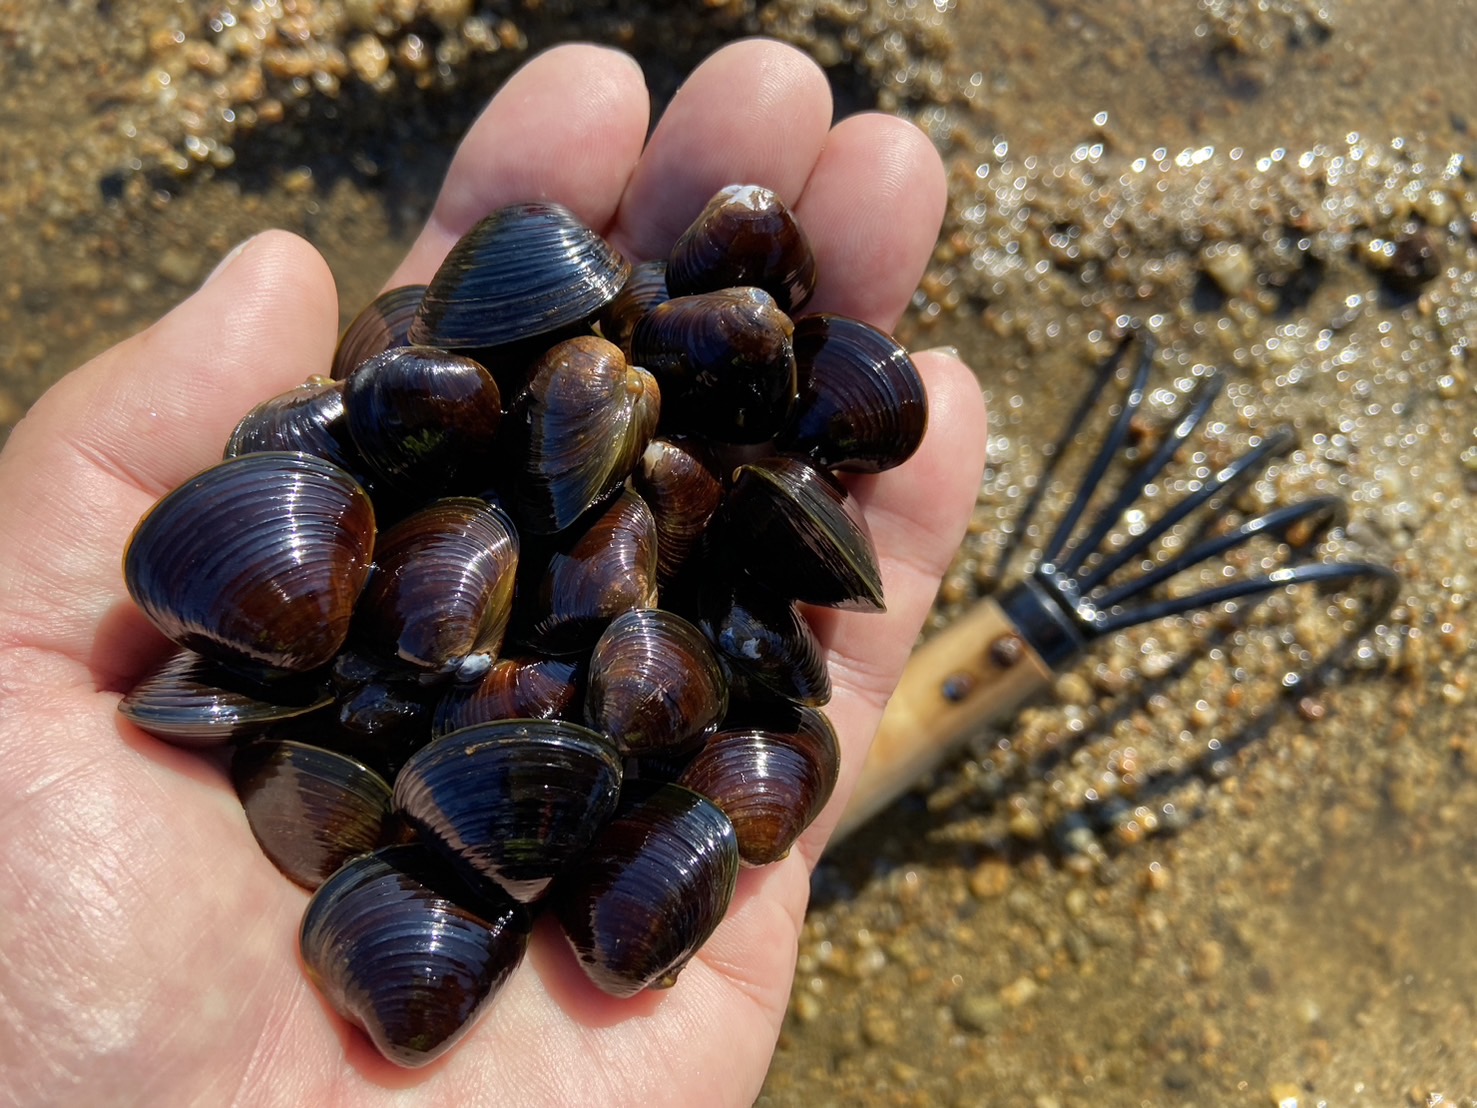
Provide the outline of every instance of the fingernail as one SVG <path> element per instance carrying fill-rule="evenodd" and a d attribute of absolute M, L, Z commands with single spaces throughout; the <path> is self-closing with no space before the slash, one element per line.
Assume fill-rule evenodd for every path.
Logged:
<path fill-rule="evenodd" d="M 200 287 L 204 288 L 212 282 L 238 258 L 254 240 L 255 236 L 241 242 L 223 256 L 216 266 L 202 283 Z"/>
<path fill-rule="evenodd" d="M 959 349 L 953 345 L 941 345 L 926 349 L 919 353 L 936 354 L 951 358 L 957 361 L 961 360 Z"/>

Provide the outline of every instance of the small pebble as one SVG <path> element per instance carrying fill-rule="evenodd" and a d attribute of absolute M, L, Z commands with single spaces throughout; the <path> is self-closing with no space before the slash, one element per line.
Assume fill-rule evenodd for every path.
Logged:
<path fill-rule="evenodd" d="M 969 889 L 977 899 L 986 900 L 998 898 L 1006 892 L 1010 883 L 1010 866 L 999 859 L 989 859 L 976 866 L 969 877 Z"/>
<path fill-rule="evenodd" d="M 1000 999 L 1007 1007 L 1018 1008 L 1028 1003 L 1040 993 L 1040 986 L 1035 979 L 1029 976 L 1023 975 L 1000 990 Z"/>
<path fill-rule="evenodd" d="M 1210 981 L 1219 975 L 1225 966 L 1225 948 L 1214 940 L 1206 940 L 1197 946 L 1193 954 L 1191 962 L 1192 973 L 1196 980 L 1202 982 Z"/>
<path fill-rule="evenodd" d="M 986 1033 L 998 1027 L 1004 1018 L 1005 1010 L 999 999 L 995 996 L 978 990 L 971 990 L 960 994 L 954 1002 L 952 1009 L 953 1018 L 962 1029 L 978 1033 Z"/>

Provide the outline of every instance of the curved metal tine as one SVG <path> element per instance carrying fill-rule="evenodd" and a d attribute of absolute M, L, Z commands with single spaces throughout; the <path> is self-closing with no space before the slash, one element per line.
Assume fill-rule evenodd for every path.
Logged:
<path fill-rule="evenodd" d="M 1328 562 L 1279 568 L 1263 576 L 1235 582 L 1185 597 L 1167 599 L 1141 608 L 1123 610 L 1101 616 L 1094 627 L 1094 635 L 1104 635 L 1169 616 L 1180 615 L 1234 600 L 1263 595 L 1288 586 L 1307 583 L 1342 584 L 1365 578 L 1378 581 L 1382 590 L 1378 603 L 1362 623 L 1368 629 L 1388 610 L 1398 589 L 1398 576 L 1387 567 L 1373 563 Z"/>
<path fill-rule="evenodd" d="M 1064 574 L 1076 576 L 1087 559 L 1118 524 L 1129 507 L 1141 497 L 1147 488 L 1204 420 L 1223 386 L 1223 376 L 1214 370 L 1196 387 L 1189 406 L 1170 434 L 1147 463 L 1128 476 L 1115 499 L 1098 514 L 1090 531 L 1082 541 L 1074 546 L 1072 554 L 1056 568 Z"/>
<path fill-rule="evenodd" d="M 1311 545 L 1314 535 L 1341 524 L 1347 517 L 1347 506 L 1341 498 L 1330 495 L 1311 499 L 1282 507 L 1245 522 L 1233 529 L 1200 542 L 1134 580 L 1093 598 L 1093 603 L 1103 609 L 1110 609 L 1194 566 L 1225 554 L 1262 534 L 1279 534 L 1296 549 Z M 1287 533 L 1295 524 L 1314 520 L 1307 542 L 1293 542 L 1287 539 Z"/>
<path fill-rule="evenodd" d="M 1093 493 L 1116 458 L 1127 435 L 1132 418 L 1142 406 L 1146 392 L 1147 382 L 1157 347 L 1151 336 L 1145 334 L 1141 340 L 1141 354 L 1132 382 L 1121 409 L 1090 468 L 1078 484 L 1077 491 L 1042 554 L 1039 564 L 1053 567 L 1088 505 Z"/>
<path fill-rule="evenodd" d="M 1211 478 L 1172 506 L 1142 533 L 1096 565 L 1091 572 L 1081 578 L 1079 584 L 1084 595 L 1098 587 L 1131 560 L 1142 555 L 1160 538 L 1194 511 L 1226 490 L 1234 489 L 1253 476 L 1272 457 L 1283 452 L 1294 444 L 1295 436 L 1290 428 L 1283 427 L 1273 432 L 1224 467 Z"/>
<path fill-rule="evenodd" d="M 1037 483 L 1021 512 L 1017 515 L 1013 535 L 1002 551 L 996 569 L 997 577 L 1004 579 L 1005 572 L 1025 541 L 1030 523 L 1051 487 L 1057 469 L 1070 444 L 1074 441 L 1090 413 L 1097 408 L 1109 383 L 1121 367 L 1126 350 L 1133 343 L 1134 333 L 1130 332 L 1119 341 L 1118 345 L 1098 369 L 1095 379 L 1064 426 L 1060 435 L 1053 444 Z"/>

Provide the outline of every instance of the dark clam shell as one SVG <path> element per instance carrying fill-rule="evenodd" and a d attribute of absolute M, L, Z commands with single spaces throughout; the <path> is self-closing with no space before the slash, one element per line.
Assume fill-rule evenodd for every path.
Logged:
<path fill-rule="evenodd" d="M 715 653 L 699 629 L 672 613 L 656 609 L 638 609 L 623 613 L 611 622 L 599 638 L 591 655 L 585 707 L 586 722 L 615 741 L 624 756 L 635 756 L 690 746 L 717 727 L 727 710 L 727 683 Z"/>
<path fill-rule="evenodd" d="M 419 491 L 426 487 L 447 492 L 478 492 L 494 457 L 495 442 L 503 411 L 498 385 L 484 367 L 472 359 L 426 346 L 395 347 L 360 364 L 345 380 L 344 399 L 348 429 L 364 460 L 390 485 Z"/>
<path fill-rule="evenodd" d="M 585 336 L 556 344 L 535 365 L 529 384 L 510 411 L 507 455 L 513 475 L 508 503 L 520 526 L 538 534 L 562 531 L 627 476 L 635 465 L 655 429 L 660 407 L 659 391 L 653 378 L 641 368 L 629 366 L 617 347 L 595 336 Z"/>
<path fill-rule="evenodd" d="M 655 606 L 657 596 L 655 523 L 650 510 L 637 494 L 625 490 L 583 531 L 552 555 L 535 590 L 529 633 L 530 644 L 546 654 L 570 654 L 591 648 L 611 620 L 624 611 Z"/>
<path fill-rule="evenodd" d="M 429 727 L 430 707 L 437 694 L 428 692 L 420 674 L 396 662 L 366 654 L 358 650 L 345 649 L 335 658 L 331 673 L 340 724 L 349 731 L 369 736 Z"/>
<path fill-rule="evenodd" d="M 327 706 L 333 698 L 325 682 L 314 678 L 256 681 L 212 662 L 193 651 L 184 650 L 172 655 L 155 671 L 141 680 L 120 702 L 118 711 L 143 731 L 176 745 L 190 747 L 215 746 L 257 734 L 283 721 L 304 716 Z"/>
<path fill-rule="evenodd" d="M 678 783 L 708 798 L 728 816 L 735 828 L 742 862 L 757 867 L 780 860 L 823 808 L 836 784 L 841 759 L 836 734 L 823 713 L 807 708 L 800 726 L 791 732 L 749 728 L 721 731 L 711 737 L 678 779 Z"/>
<path fill-rule="evenodd" d="M 313 890 L 351 857 L 377 848 L 390 815 L 390 785 L 369 767 L 348 755 L 294 741 L 261 740 L 238 749 L 232 763 L 232 778 L 253 833 L 265 854 L 288 879 Z"/>
<path fill-rule="evenodd" d="M 348 472 L 363 485 L 366 466 L 350 436 L 345 418 L 342 383 L 315 377 L 306 383 L 263 402 L 246 415 L 234 429 L 224 453 L 225 458 L 266 451 L 298 451 L 324 458 Z"/>
<path fill-rule="evenodd" d="M 867 323 L 839 315 L 821 314 L 797 319 L 793 339 L 799 378 L 799 395 L 788 424 L 776 438 L 776 446 L 786 452 L 808 456 L 816 465 L 851 471 L 876 472 L 899 465 L 917 451 L 927 427 L 927 401 L 923 383 L 908 353 L 890 336 Z"/>
<path fill-rule="evenodd" d="M 404 1067 L 423 1066 L 449 1049 L 466 1033 L 523 958 L 530 926 L 524 908 L 493 890 L 476 895 L 430 853 L 420 846 L 393 846 L 351 859 L 321 885 L 308 904 L 300 931 L 300 949 L 309 977 L 339 1015 L 364 1030 L 384 1058 Z"/>
<path fill-rule="evenodd" d="M 487 879 L 497 883 L 515 899 L 526 902 L 537 898 L 556 874 L 585 849 L 614 810 L 621 785 L 622 765 L 613 743 L 595 731 L 564 721 L 523 719 L 478 724 L 438 738 L 416 753 L 401 770 L 394 787 L 394 809 L 428 843 L 474 880 Z"/>
<path fill-rule="evenodd" d="M 565 207 L 545 201 L 506 206 L 483 219 L 453 247 L 428 286 L 410 333 L 413 342 L 460 350 L 498 346 L 552 333 L 593 319 L 622 288 L 631 270 L 627 260 Z"/>
<path fill-rule="evenodd" d="M 863 516 L 841 485 L 827 472 L 796 458 L 774 457 L 739 467 L 722 512 L 725 541 L 756 552 L 742 563 L 754 577 L 774 589 L 806 603 L 856 610 L 884 610 L 882 583 L 870 532 Z"/>
<path fill-rule="evenodd" d="M 420 284 L 412 284 L 386 290 L 369 303 L 349 324 L 340 339 L 333 358 L 331 377 L 335 380 L 343 379 L 362 362 L 389 349 L 410 345 L 409 331 L 427 286 Z"/>
<path fill-rule="evenodd" d="M 484 671 L 499 649 L 510 617 L 519 550 L 516 530 L 504 512 L 483 500 L 466 497 L 441 499 L 402 520 L 379 537 L 374 572 L 361 598 L 355 625 L 363 643 L 417 668 L 433 672 L 452 672 L 476 663 Z"/>
<path fill-rule="evenodd" d="M 663 399 L 662 426 L 669 431 L 698 433 L 721 442 L 754 443 L 769 440 L 786 422 L 796 391 L 796 370 L 791 338 L 793 325 L 768 293 L 756 288 L 729 288 L 714 292 L 675 298 L 653 308 L 639 321 L 631 340 L 632 360 L 650 370 L 660 384 Z"/>
<path fill-rule="evenodd" d="M 569 658 L 530 657 L 500 657 L 478 683 L 457 685 L 445 694 L 437 706 L 432 728 L 434 734 L 439 736 L 474 724 L 504 719 L 525 718 L 547 719 L 568 718 L 577 713 L 585 667 L 580 660 Z"/>
<path fill-rule="evenodd" d="M 632 781 L 625 788 L 616 815 L 582 859 L 559 879 L 551 893 L 554 911 L 583 969 L 596 986 L 615 997 L 629 997 L 648 987 L 668 987 L 721 921 L 735 889 L 738 867 L 737 843 L 732 825 L 719 809 L 698 795 L 675 785 Z"/>
<path fill-rule="evenodd" d="M 733 674 L 731 696 L 741 681 L 753 681 L 775 695 L 798 704 L 820 707 L 830 699 L 831 687 L 828 668 L 813 631 L 792 602 L 742 575 L 729 581 L 714 580 L 702 591 L 698 624 Z"/>
<path fill-rule="evenodd" d="M 733 184 L 719 191 L 676 243 L 670 253 L 667 282 L 675 297 L 736 286 L 756 286 L 770 293 L 786 313 L 793 313 L 809 300 L 816 282 L 815 260 L 807 238 L 787 206 L 773 191 L 758 185 Z"/>
<path fill-rule="evenodd" d="M 124 556 L 124 575 L 131 597 L 170 640 L 220 661 L 295 671 L 311 670 L 328 662 L 345 642 L 354 605 L 370 570 L 375 530 L 374 512 L 367 494 L 347 473 L 328 462 L 307 455 L 272 452 L 246 455 L 216 464 L 162 498 L 138 524 Z"/>
<path fill-rule="evenodd" d="M 662 261 L 648 261 L 635 266 L 620 293 L 609 303 L 601 314 L 599 323 L 602 336 L 620 348 L 627 359 L 631 359 L 630 339 L 638 322 L 653 307 L 671 298 L 666 285 L 666 263 Z"/>
<path fill-rule="evenodd" d="M 708 449 L 699 440 L 683 437 L 652 439 L 631 476 L 631 486 L 646 501 L 654 516 L 657 534 L 657 578 L 664 584 L 674 579 L 695 549 L 724 496 L 724 487 Z"/>

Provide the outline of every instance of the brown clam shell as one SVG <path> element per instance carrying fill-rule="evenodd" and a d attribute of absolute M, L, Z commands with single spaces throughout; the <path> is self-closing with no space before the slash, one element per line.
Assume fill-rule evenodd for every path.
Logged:
<path fill-rule="evenodd" d="M 260 740 L 238 749 L 232 763 L 232 779 L 253 833 L 266 856 L 293 882 L 313 890 L 349 858 L 378 848 L 390 816 L 390 784 L 358 759 L 341 753 L 294 741 Z"/>
<path fill-rule="evenodd" d="M 362 457 L 388 485 L 418 492 L 428 487 L 444 494 L 480 492 L 494 457 L 495 443 L 503 412 L 499 387 L 484 367 L 474 360 L 434 348 L 411 346 L 391 349 L 364 361 L 344 381 L 344 401 L 348 429 Z"/>
<path fill-rule="evenodd" d="M 257 405 L 238 423 L 229 440 L 223 456 L 229 458 L 244 454 L 269 451 L 298 451 L 320 457 L 339 466 L 364 485 L 367 467 L 349 433 L 345 416 L 342 383 L 316 377 L 303 384 Z"/>
<path fill-rule="evenodd" d="M 410 333 L 413 342 L 459 350 L 499 346 L 557 332 L 591 320 L 623 288 L 631 265 L 608 243 L 563 206 L 547 201 L 507 205 L 483 219 L 454 245 L 427 287 Z"/>
<path fill-rule="evenodd" d="M 656 526 L 650 510 L 636 493 L 624 489 L 589 526 L 552 555 L 535 589 L 528 638 L 533 647 L 548 654 L 570 654 L 591 648 L 610 621 L 624 611 L 656 605 Z"/>
<path fill-rule="evenodd" d="M 359 603 L 355 627 L 365 644 L 415 667 L 433 672 L 451 672 L 475 663 L 485 670 L 499 649 L 510 618 L 519 551 L 516 530 L 504 512 L 483 500 L 467 497 L 441 499 L 400 521 L 379 538 L 374 572 Z"/>
<path fill-rule="evenodd" d="M 635 465 L 655 429 L 661 400 L 655 380 L 642 368 L 629 366 L 618 348 L 597 336 L 585 336 L 558 343 L 536 363 L 528 385 L 510 410 L 506 456 L 512 475 L 507 504 L 522 528 L 541 535 L 563 530 L 623 480 Z"/>
<path fill-rule="evenodd" d="M 118 711 L 143 731 L 178 746 L 197 747 L 217 746 L 262 732 L 286 720 L 299 718 L 324 708 L 333 701 L 328 686 L 319 678 L 256 680 L 214 663 L 194 651 L 184 650 L 172 655 L 121 699 Z"/>
<path fill-rule="evenodd" d="M 677 785 L 632 781 L 625 787 L 615 816 L 580 860 L 556 881 L 550 895 L 557 918 L 584 971 L 594 984 L 610 995 L 629 998 L 647 987 L 664 988 L 675 983 L 678 973 L 720 924 L 736 885 L 738 866 L 737 840 L 728 818 L 707 800 Z"/>
<path fill-rule="evenodd" d="M 780 860 L 823 808 L 835 786 L 839 771 L 840 753 L 836 733 L 823 713 L 807 708 L 804 716 L 794 731 L 778 731 L 753 728 L 720 731 L 710 738 L 678 779 L 678 783 L 708 798 L 728 816 L 737 834 L 740 857 L 747 866 L 761 866 Z"/>
<path fill-rule="evenodd" d="M 718 291 L 674 298 L 651 309 L 638 323 L 631 339 L 632 360 L 648 369 L 660 383 L 663 399 L 662 428 L 671 433 L 689 432 L 727 443 L 755 443 L 769 440 L 786 422 L 796 391 L 796 370 L 791 338 L 793 325 L 768 293 L 758 288 L 727 288 Z"/>
<path fill-rule="evenodd" d="M 335 350 L 331 373 L 332 380 L 342 380 L 361 363 L 386 350 L 410 344 L 409 331 L 426 288 L 422 283 L 390 288 L 376 296 L 347 326 Z"/>
<path fill-rule="evenodd" d="M 777 456 L 739 467 L 723 509 L 724 534 L 731 547 L 740 541 L 755 554 L 743 560 L 744 566 L 758 581 L 801 602 L 853 610 L 884 610 L 882 583 L 870 531 L 854 501 L 831 474 L 799 459 Z"/>
<path fill-rule="evenodd" d="M 647 502 L 654 516 L 657 532 L 658 578 L 663 585 L 673 580 L 699 544 L 703 534 L 722 501 L 725 490 L 710 452 L 701 441 L 687 437 L 652 439 L 631 476 L 631 485 Z"/>
<path fill-rule="evenodd" d="M 799 378 L 799 394 L 788 424 L 775 439 L 781 451 L 805 455 L 818 466 L 858 472 L 878 472 L 901 464 L 919 448 L 927 425 L 927 398 L 921 378 L 906 351 L 892 337 L 865 322 L 834 314 L 818 314 L 797 319 L 793 339 Z"/>
<path fill-rule="evenodd" d="M 793 314 L 811 298 L 816 282 L 816 264 L 809 242 L 789 208 L 773 191 L 755 184 L 734 184 L 719 191 L 674 245 L 669 257 L 667 284 L 675 297 L 736 286 L 756 286 L 771 294 L 784 312 Z"/>
<path fill-rule="evenodd" d="M 630 340 L 640 319 L 655 306 L 671 298 L 666 285 L 666 262 L 658 260 L 641 263 L 633 267 L 630 276 L 620 292 L 606 307 L 599 318 L 601 336 L 620 348 L 628 361 L 632 358 Z"/>
<path fill-rule="evenodd" d="M 499 658 L 479 682 L 459 684 L 446 693 L 437 706 L 432 727 L 433 734 L 439 736 L 474 724 L 503 719 L 524 718 L 550 719 L 567 718 L 577 714 L 584 683 L 585 664 L 579 659 L 524 656 Z"/>
<path fill-rule="evenodd" d="M 699 600 L 700 611 L 698 625 L 731 671 L 731 696 L 737 695 L 745 682 L 754 682 L 773 695 L 798 704 L 820 707 L 831 698 L 830 676 L 819 642 L 795 603 L 742 575 L 729 580 L 715 579 L 707 583 Z"/>
<path fill-rule="evenodd" d="M 225 663 L 303 672 L 328 663 L 344 643 L 355 603 L 370 570 L 375 530 L 374 512 L 367 493 L 345 472 L 327 461 L 299 453 L 253 453 L 216 464 L 162 498 L 137 525 L 124 556 L 124 576 L 131 596 L 156 627 L 178 644 Z"/>
<path fill-rule="evenodd" d="M 401 1067 L 420 1067 L 440 1056 L 465 1035 L 522 960 L 531 926 L 524 908 L 494 889 L 472 891 L 453 871 L 423 847 L 401 844 L 352 858 L 317 889 L 305 911 L 299 937 L 302 960 L 311 981 L 338 1014 L 365 1032 L 383 1056 Z"/>
<path fill-rule="evenodd" d="M 670 612 L 657 609 L 633 609 L 614 618 L 595 645 L 590 661 L 585 707 L 585 721 L 614 740 L 624 756 L 635 756 L 688 747 L 716 728 L 728 709 L 727 682 L 713 649 L 697 628 Z"/>
<path fill-rule="evenodd" d="M 401 770 L 394 785 L 394 809 L 428 846 L 438 851 L 472 881 L 493 881 L 521 903 L 537 899 L 554 877 L 586 848 L 615 809 L 622 778 L 622 762 L 614 744 L 606 737 L 580 725 L 558 720 L 510 719 L 474 725 L 440 737 L 418 751 Z"/>

